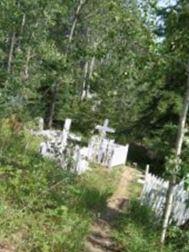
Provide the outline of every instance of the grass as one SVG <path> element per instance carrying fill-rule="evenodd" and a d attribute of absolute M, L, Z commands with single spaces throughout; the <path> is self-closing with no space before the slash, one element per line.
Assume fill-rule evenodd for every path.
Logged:
<path fill-rule="evenodd" d="M 83 176 L 77 177 L 61 170 L 52 163 L 45 160 L 41 160 L 38 156 L 34 162 L 32 156 L 32 165 L 23 170 L 17 170 L 16 166 L 14 171 L 5 166 L 1 168 L 1 172 L 6 172 L 8 178 L 2 181 L 0 187 L 1 198 L 0 215 L 0 238 L 1 244 L 15 244 L 18 251 L 70 251 L 76 252 L 83 251 L 83 246 L 85 238 L 89 231 L 89 226 L 97 214 L 102 211 L 106 204 L 106 200 L 113 191 L 113 184 L 115 184 L 115 177 L 118 175 L 111 176 L 109 172 L 104 171 L 99 168 L 95 168 Z"/>
<path fill-rule="evenodd" d="M 83 188 L 81 197 L 81 201 L 84 207 L 91 210 L 96 214 L 103 211 L 105 209 L 107 200 L 113 193 L 116 187 L 120 177 L 122 169 L 121 168 L 115 169 L 111 171 L 107 169 L 97 165 L 92 165 L 93 168 L 88 172 L 79 178 L 79 183 L 81 188 Z"/>
<path fill-rule="evenodd" d="M 56 164 L 43 158 L 37 154 L 38 139 L 33 139 L 26 131 L 16 135 L 7 124 L 7 122 L 2 122 L 0 128 L 0 193 L 1 197 L 0 204 L 0 246 L 10 250 L 25 252 L 80 252 L 84 251 L 84 242 L 89 232 L 90 226 L 96 217 L 104 211 L 107 200 L 113 193 L 120 178 L 122 168 L 117 168 L 111 171 L 101 167 L 93 165 L 91 170 L 80 176 L 76 176 L 57 167 Z M 159 240 L 160 228 L 154 221 L 153 213 L 148 209 L 140 205 L 136 199 L 139 195 L 140 191 L 140 187 L 134 182 L 129 189 L 132 194 L 132 200 L 129 208 L 115 220 L 112 230 L 112 236 L 122 247 L 124 252 L 155 252 L 160 250 Z M 170 241 L 161 252 L 178 251 L 187 252 L 188 247 L 182 244 L 182 237 L 187 241 L 188 235 L 177 231 L 170 231 Z"/>
<path fill-rule="evenodd" d="M 184 252 L 189 251 L 189 247 L 186 245 L 179 243 L 179 237 L 178 232 L 179 228 L 173 234 L 172 240 L 170 234 L 164 247 L 161 247 L 160 242 L 161 228 L 161 224 L 156 218 L 152 210 L 145 206 L 140 204 L 139 197 L 142 189 L 140 184 L 135 182 L 131 183 L 128 189 L 130 193 L 130 203 L 128 207 L 114 221 L 112 227 L 112 237 L 122 248 L 122 252 L 160 252 Z M 183 238 L 183 232 L 180 232 L 180 240 L 182 237 L 186 242 L 188 236 L 186 234 Z M 171 232 L 171 229 L 168 231 Z"/>
<path fill-rule="evenodd" d="M 160 247 L 159 239 L 160 235 L 160 226 L 154 222 L 154 217 L 152 212 L 147 208 L 145 206 L 141 206 L 138 201 L 132 200 L 129 207 L 125 213 L 121 214 L 114 224 L 113 233 L 113 237 L 121 246 L 125 252 L 139 252 L 137 251 L 144 252 L 158 252 Z M 161 252 L 169 252 L 173 250 L 167 246 Z"/>
<path fill-rule="evenodd" d="M 39 141 L 23 131 L 18 134 L 13 131 L 5 120 L 0 127 L 0 193 L 1 197 L 0 206 L 0 246 L 15 251 L 49 252 L 53 251 L 58 252 L 83 252 L 83 246 L 91 224 L 98 213 L 102 211 L 106 204 L 106 200 L 113 191 L 119 176 L 119 172 L 109 172 L 101 167 L 94 167 L 92 170 L 81 176 L 77 176 L 61 169 L 54 163 L 39 156 L 37 152 Z"/>

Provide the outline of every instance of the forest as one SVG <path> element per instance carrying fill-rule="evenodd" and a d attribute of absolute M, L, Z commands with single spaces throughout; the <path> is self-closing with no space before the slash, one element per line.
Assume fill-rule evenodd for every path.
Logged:
<path fill-rule="evenodd" d="M 189 219 L 180 226 L 170 223 L 174 198 L 173 194 L 174 186 L 183 181 L 188 205 L 189 199 L 189 136 L 188 132 L 189 126 L 188 112 L 189 96 L 189 0 L 109 0 L 0 0 L 0 195 L 0 252 L 26 251 L 37 252 L 133 252 L 137 251 L 142 252 L 160 251 L 165 252 L 177 251 L 185 252 L 189 251 Z M 30 132 L 37 129 L 39 117 L 44 119 L 44 131 L 62 131 L 66 118 L 72 118 L 71 131 L 81 137 L 80 146 L 86 146 L 93 135 L 97 124 L 102 124 L 106 118 L 116 133 L 107 136 L 121 146 L 129 145 L 127 164 L 111 171 L 99 164 L 90 161 L 90 170 L 78 176 L 66 168 L 65 162 L 61 167 L 54 161 L 40 155 L 39 148 L 43 137 L 34 135 Z M 138 201 L 143 187 L 136 182 L 141 177 L 146 177 L 145 166 L 149 165 L 151 174 L 170 182 L 165 197 L 165 209 L 160 222 L 151 209 Z M 109 202 L 116 205 L 116 213 L 109 212 Z M 117 207 L 116 203 L 123 196 L 124 205 Z"/>

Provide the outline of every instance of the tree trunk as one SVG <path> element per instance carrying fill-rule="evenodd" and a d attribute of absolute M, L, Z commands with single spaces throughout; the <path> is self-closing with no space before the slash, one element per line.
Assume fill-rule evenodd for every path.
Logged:
<path fill-rule="evenodd" d="M 23 71 L 24 77 L 25 82 L 29 77 L 29 64 L 31 57 L 31 48 L 29 47 L 27 51 L 26 60 L 26 62 L 24 68 L 24 73 Z"/>
<path fill-rule="evenodd" d="M 23 81 L 27 81 L 29 77 L 29 64 L 30 60 L 32 57 L 31 52 L 31 48 L 29 47 L 27 51 L 25 64 L 24 65 L 20 75 L 21 75 L 22 82 Z"/>
<path fill-rule="evenodd" d="M 73 42 L 72 41 L 76 26 L 80 12 L 83 6 L 86 2 L 86 0 L 80 0 L 79 4 L 76 11 L 75 16 L 71 29 L 69 36 L 69 43 Z"/>
<path fill-rule="evenodd" d="M 189 104 L 189 63 L 188 61 L 187 72 L 187 85 L 184 102 L 183 104 L 183 108 L 181 112 L 180 119 L 177 136 L 175 151 L 175 166 L 174 168 L 172 177 L 171 177 L 169 186 L 166 199 L 166 204 L 164 217 L 162 230 L 161 239 L 161 243 L 164 244 L 168 227 L 170 219 L 173 206 L 173 191 L 176 181 L 176 175 L 175 175 L 179 168 L 180 162 L 180 157 L 181 155 L 184 138 L 185 132 L 185 128 L 188 110 Z"/>
<path fill-rule="evenodd" d="M 21 26 L 20 34 L 24 33 L 23 32 L 26 21 L 26 14 L 24 12 L 23 16 Z"/>
<path fill-rule="evenodd" d="M 95 56 L 93 56 L 90 64 L 89 73 L 89 79 L 91 79 L 93 74 L 95 63 Z"/>
<path fill-rule="evenodd" d="M 89 97 L 90 93 L 90 81 L 92 77 L 94 69 L 95 63 L 95 56 L 93 56 L 89 67 L 89 74 L 88 79 L 89 77 L 89 82 L 86 89 L 86 97 Z"/>
<path fill-rule="evenodd" d="M 86 95 L 86 88 L 87 78 L 89 66 L 89 64 L 90 63 L 86 62 L 84 68 L 84 78 L 82 86 L 82 88 L 81 101 L 85 99 Z"/>
<path fill-rule="evenodd" d="M 88 0 L 80 0 L 79 4 L 76 11 L 74 20 L 73 21 L 69 35 L 69 45 L 71 44 L 76 27 L 77 21 L 78 23 L 78 18 L 81 10 L 83 6 L 87 1 Z M 53 121 L 54 117 L 55 108 L 56 104 L 55 105 L 56 101 L 58 86 L 60 84 L 56 83 L 55 86 L 52 96 L 53 96 L 52 103 L 50 106 L 50 111 L 48 123 L 48 127 L 51 128 L 52 126 Z M 67 57 L 68 51 L 66 54 L 66 59 Z"/>
<path fill-rule="evenodd" d="M 95 56 L 93 56 L 90 63 L 90 66 L 88 62 L 85 63 L 84 70 L 84 78 L 82 88 L 81 101 L 82 101 L 89 95 L 90 89 L 90 83 L 86 83 L 89 82 L 92 77 L 93 72 L 95 64 Z"/>
<path fill-rule="evenodd" d="M 26 21 L 26 15 L 24 12 L 22 19 L 22 21 L 20 31 L 18 42 L 18 47 L 20 50 L 22 36 L 24 29 L 24 28 Z"/>
<path fill-rule="evenodd" d="M 58 84 L 54 84 L 54 86 L 52 92 L 52 101 L 50 105 L 49 114 L 48 124 L 48 128 L 51 129 L 53 124 L 53 122 L 55 111 L 56 100 L 57 96 L 57 92 Z"/>
<path fill-rule="evenodd" d="M 7 72 L 10 73 L 11 71 L 11 67 L 13 56 L 14 48 L 16 41 L 16 34 L 14 31 L 12 34 L 10 47 L 8 59 L 7 68 Z"/>
<path fill-rule="evenodd" d="M 167 193 L 165 209 L 163 224 L 162 229 L 161 240 L 161 244 L 164 244 L 165 240 L 168 227 L 171 214 L 172 210 L 173 202 L 173 194 L 174 184 L 176 183 L 172 183 L 170 182 Z"/>

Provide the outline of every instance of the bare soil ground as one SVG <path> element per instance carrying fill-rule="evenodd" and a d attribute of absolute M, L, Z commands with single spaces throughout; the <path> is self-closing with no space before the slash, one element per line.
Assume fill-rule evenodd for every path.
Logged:
<path fill-rule="evenodd" d="M 136 183 L 141 174 L 138 170 L 130 167 L 126 167 L 123 171 L 119 182 L 117 188 L 112 196 L 108 199 L 107 204 L 106 212 L 99 218 L 97 218 L 91 227 L 91 232 L 87 238 L 85 246 L 85 252 L 121 252 L 123 251 L 119 244 L 114 241 L 111 235 L 112 223 L 115 218 L 119 218 L 119 214 L 128 206 L 130 199 L 133 193 L 133 184 Z"/>

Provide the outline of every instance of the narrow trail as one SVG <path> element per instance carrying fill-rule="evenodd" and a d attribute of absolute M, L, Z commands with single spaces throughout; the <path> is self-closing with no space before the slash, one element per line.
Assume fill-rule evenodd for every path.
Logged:
<path fill-rule="evenodd" d="M 119 216 L 128 205 L 132 194 L 132 184 L 137 182 L 137 179 L 142 175 L 139 171 L 133 168 L 126 167 L 122 174 L 119 182 L 117 188 L 112 196 L 108 199 L 105 213 L 100 217 L 102 218 L 97 218 L 91 227 L 91 231 L 89 235 L 85 244 L 85 252 L 122 252 L 122 248 L 113 239 L 111 234 L 112 232 L 112 222 L 117 218 L 119 218 Z"/>

